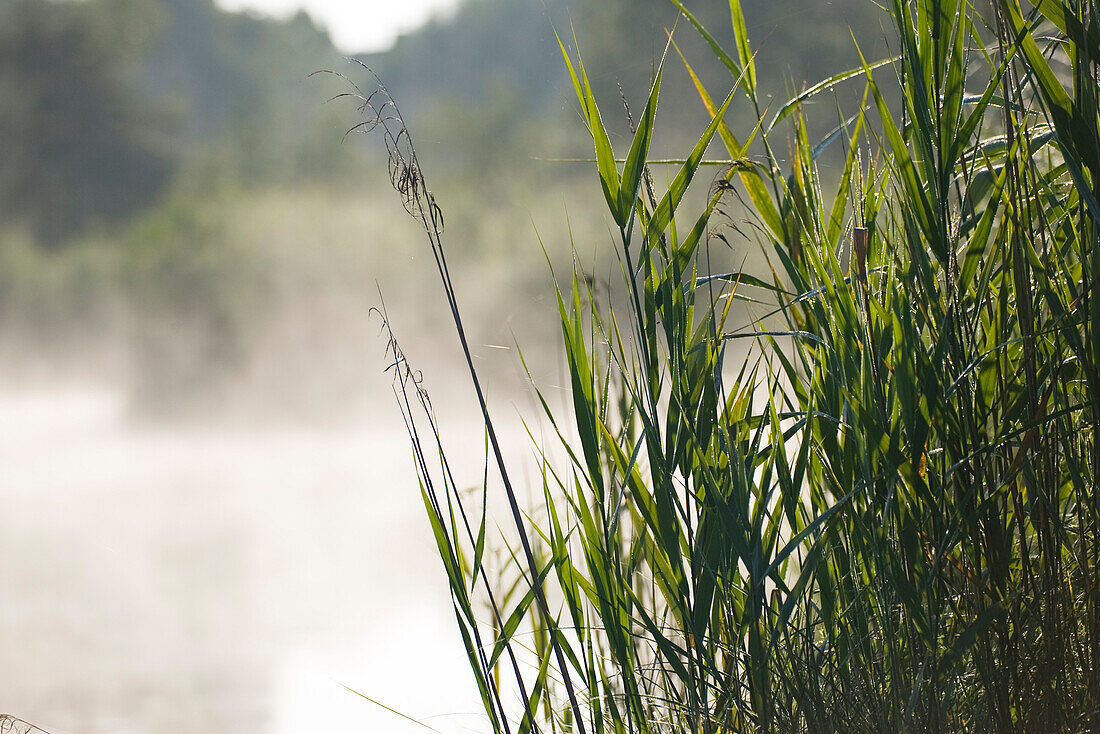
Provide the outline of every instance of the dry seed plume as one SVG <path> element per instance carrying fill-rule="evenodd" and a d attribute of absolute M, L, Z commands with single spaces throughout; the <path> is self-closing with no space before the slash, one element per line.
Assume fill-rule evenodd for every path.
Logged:
<path fill-rule="evenodd" d="M 0 714 L 0 734 L 47 734 L 45 731 L 23 720 L 7 714 Z"/>
<path fill-rule="evenodd" d="M 363 119 L 345 132 L 344 138 L 354 133 L 373 134 L 380 130 L 388 155 L 388 167 L 391 184 L 400 195 L 406 211 L 423 222 L 434 247 L 438 247 L 438 237 L 443 231 L 444 225 L 442 213 L 426 184 L 411 137 L 398 108 L 389 91 L 373 71 L 363 63 L 356 61 L 373 79 L 376 85 L 374 91 L 366 92 L 347 75 L 333 70 L 321 70 L 310 75 L 329 74 L 344 80 L 353 89 L 334 96 L 328 100 L 351 99 Z"/>

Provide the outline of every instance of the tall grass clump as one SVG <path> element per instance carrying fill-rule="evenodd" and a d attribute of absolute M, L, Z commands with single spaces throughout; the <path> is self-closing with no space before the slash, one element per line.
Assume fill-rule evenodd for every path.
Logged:
<path fill-rule="evenodd" d="M 561 46 L 594 147 L 595 166 L 616 236 L 622 295 L 600 301 L 579 276 L 557 301 L 572 400 L 566 416 L 542 403 L 562 449 L 544 449 L 540 508 L 524 515 L 482 398 L 485 424 L 514 524 L 513 583 L 502 590 L 485 566 L 488 518 L 475 496 L 458 492 L 427 399 L 395 343 L 391 342 L 428 514 L 450 583 L 455 614 L 493 732 L 1093 731 L 1100 728 L 1100 460 L 1097 450 L 1100 281 L 1100 5 L 1095 0 L 891 1 L 895 55 L 822 81 L 780 106 L 764 104 L 740 2 L 729 0 L 733 28 L 711 34 L 679 0 L 672 1 L 730 74 L 726 88 L 711 93 L 675 49 L 661 61 L 626 155 L 614 152 L 580 55 Z M 685 66 L 712 121 L 659 190 L 647 164 L 666 64 Z M 440 216 L 388 97 L 359 95 L 370 124 L 384 126 L 405 206 L 425 224 L 464 348 L 461 320 L 442 245 Z M 701 210 L 685 213 L 682 204 L 712 142 L 729 155 Z M 811 140 L 804 105 L 835 98 L 840 125 L 822 140 Z M 736 261 L 759 248 L 767 266 L 724 273 L 711 267 L 729 246 Z M 741 134 L 725 122 L 735 105 L 760 121 Z M 843 152 L 834 171 L 821 163 L 825 149 Z M 845 110 L 840 86 L 861 92 Z M 726 231 L 714 213 L 736 211 Z"/>

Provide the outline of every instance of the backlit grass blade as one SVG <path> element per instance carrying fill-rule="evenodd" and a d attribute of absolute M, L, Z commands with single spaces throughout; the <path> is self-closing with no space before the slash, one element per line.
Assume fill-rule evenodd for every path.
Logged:
<path fill-rule="evenodd" d="M 735 42 L 741 67 L 744 71 L 744 78 L 747 91 L 750 97 L 756 96 L 757 82 L 754 60 L 754 54 L 750 48 L 744 14 L 739 0 L 729 0 L 730 13 Z"/>
<path fill-rule="evenodd" d="M 879 60 L 866 66 L 857 67 L 834 75 L 811 86 L 786 102 L 777 112 L 765 129 L 765 133 L 770 133 L 779 123 L 785 120 L 806 101 L 821 93 L 828 91 L 845 81 L 855 78 L 865 76 L 868 70 L 874 70 L 884 66 L 897 63 L 901 57 L 896 55 L 888 58 Z"/>
<path fill-rule="evenodd" d="M 635 203 L 651 143 L 664 64 L 663 56 L 653 79 L 651 91 L 637 128 L 628 154 L 624 164 L 618 205 L 620 213 L 627 218 Z M 624 221 L 620 226 L 626 226 Z"/>
<path fill-rule="evenodd" d="M 758 167 L 754 166 L 748 169 L 739 169 L 740 177 L 753 204 L 772 237 L 778 241 L 782 240 L 782 227 L 781 220 L 773 200 L 762 180 Z M 741 160 L 748 146 L 751 142 L 751 138 L 742 144 L 723 119 L 719 125 L 718 132 L 733 161 Z M 688 61 L 673 41 L 673 46 L 678 53 L 707 111 L 714 118 L 717 114 L 718 109 Z"/>
<path fill-rule="evenodd" d="M 732 100 L 735 90 L 731 90 L 692 150 L 684 165 L 677 174 L 668 190 L 662 198 L 648 224 L 648 240 L 655 243 L 669 224 L 692 179 Z"/>
<path fill-rule="evenodd" d="M 620 179 L 613 151 L 590 85 L 583 63 L 578 54 L 577 67 L 574 68 L 571 58 L 559 36 L 557 40 L 571 78 L 577 98 L 581 105 L 595 148 L 597 169 L 607 205 L 617 224 L 622 228 L 626 225 L 627 213 L 620 208 Z"/>

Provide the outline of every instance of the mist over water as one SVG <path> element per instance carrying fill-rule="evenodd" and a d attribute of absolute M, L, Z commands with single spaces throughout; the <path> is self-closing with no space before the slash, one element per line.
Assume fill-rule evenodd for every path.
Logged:
<path fill-rule="evenodd" d="M 313 730 L 412 731 L 419 728 L 342 689 L 344 684 L 414 717 L 429 717 L 437 730 L 462 730 L 477 706 L 418 492 L 403 428 L 391 403 L 380 404 L 360 422 L 336 429 L 145 429 L 129 423 L 117 390 L 71 388 L 0 391 L 0 461 L 4 468 L 0 492 L 0 671 L 0 707 L 53 732 L 191 732 L 203 730 L 288 732 Z M 479 474 L 480 427 L 460 426 L 452 434 L 456 457 L 472 457 L 474 466 L 457 468 Z"/>
<path fill-rule="evenodd" d="M 425 245 L 387 186 L 367 193 L 272 191 L 216 202 L 202 238 L 188 230 L 190 214 L 165 216 L 163 242 L 139 242 L 135 251 L 93 243 L 43 255 L 4 240 L 0 253 L 25 269 L 0 306 L 0 709 L 57 734 L 169 734 L 200 731 L 424 731 L 421 727 L 347 690 L 344 685 L 445 733 L 486 728 L 414 473 L 411 448 L 392 393 L 378 307 L 384 300 L 394 329 L 432 397 L 460 487 L 481 485 L 485 436 Z M 455 242 L 487 250 L 459 252 L 454 269 L 472 348 L 510 456 L 529 463 L 532 450 L 517 414 L 536 415 L 526 375 L 511 345 L 518 340 L 538 383 L 556 400 L 560 389 L 551 282 L 529 214 L 517 205 L 509 216 L 486 218 L 493 240 L 457 223 Z M 558 203 L 550 202 L 538 225 L 550 242 L 568 242 Z"/>
<path fill-rule="evenodd" d="M 392 392 L 379 308 L 384 300 L 394 331 L 432 398 L 460 489 L 482 485 L 485 434 L 426 247 L 387 187 L 368 196 L 274 192 L 237 199 L 219 215 L 216 268 L 202 271 L 204 248 L 181 237 L 182 263 L 145 265 L 137 291 L 95 293 L 106 306 L 85 311 L 71 304 L 42 324 L 41 303 L 56 294 L 64 300 L 84 269 L 82 249 L 34 258 L 27 294 L 9 301 L 0 323 L 0 465 L 0 712 L 9 712 L 54 734 L 169 734 L 224 730 L 289 734 L 308 730 L 414 732 L 425 729 L 345 689 L 344 685 L 442 732 L 485 731 L 485 723 L 418 488 L 409 441 Z M 535 230 L 552 243 L 569 242 L 568 225 L 581 234 L 595 231 L 579 217 L 563 219 L 552 201 L 534 223 L 519 205 L 505 217 L 485 217 L 491 240 L 457 229 L 458 248 L 453 270 L 471 344 L 518 487 L 525 497 L 540 493 L 524 418 L 538 435 L 536 399 L 513 345 L 519 342 L 535 382 L 556 409 L 564 397 L 552 281 Z"/>

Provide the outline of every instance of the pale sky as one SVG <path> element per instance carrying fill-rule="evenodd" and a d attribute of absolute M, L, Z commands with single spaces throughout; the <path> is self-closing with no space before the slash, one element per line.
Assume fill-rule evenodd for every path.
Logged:
<path fill-rule="evenodd" d="M 458 5 L 461 0 L 217 0 L 218 4 L 228 10 L 247 9 L 278 17 L 286 17 L 304 8 L 322 26 L 328 30 L 338 48 L 347 53 L 385 50 L 401 32 L 416 28 L 434 15 L 448 12 Z"/>

